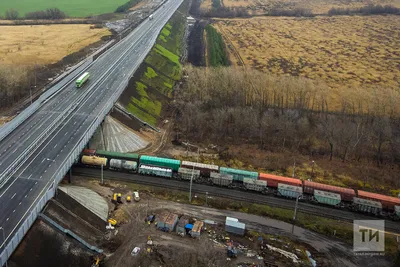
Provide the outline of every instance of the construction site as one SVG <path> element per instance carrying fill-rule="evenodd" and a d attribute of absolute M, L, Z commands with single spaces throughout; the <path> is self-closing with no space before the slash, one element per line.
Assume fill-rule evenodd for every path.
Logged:
<path fill-rule="evenodd" d="M 315 265 L 317 260 L 319 266 L 324 266 L 323 254 L 319 253 L 310 246 L 298 240 L 291 240 L 283 235 L 277 235 L 259 223 L 248 223 L 245 217 L 235 218 L 236 214 L 226 211 L 219 211 L 211 208 L 178 203 L 161 199 L 148 189 L 137 189 L 138 185 L 107 181 L 103 185 L 101 182 L 87 179 L 74 179 L 71 184 L 64 182 L 60 186 L 56 197 L 49 202 L 8 263 L 9 266 L 49 266 L 50 262 L 57 262 L 57 266 L 175 266 L 287 266 L 291 264 L 309 266 Z M 25 259 L 29 259 L 29 265 Z"/>

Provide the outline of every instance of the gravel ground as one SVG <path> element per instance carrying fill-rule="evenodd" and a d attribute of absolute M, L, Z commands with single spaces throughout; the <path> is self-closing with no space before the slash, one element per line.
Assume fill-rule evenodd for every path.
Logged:
<path fill-rule="evenodd" d="M 221 210 L 206 207 L 184 204 L 162 200 L 152 197 L 143 200 L 143 193 L 141 203 L 132 204 L 139 206 L 143 216 L 145 209 L 152 210 L 162 210 L 166 209 L 174 211 L 178 214 L 184 214 L 194 217 L 212 220 L 220 223 L 224 222 L 226 216 L 234 217 L 245 223 L 248 230 L 255 230 L 259 232 L 281 236 L 286 236 L 297 242 L 305 243 L 312 247 L 317 253 L 319 257 L 324 258 L 324 266 L 392 266 L 386 258 L 382 257 L 357 256 L 353 254 L 351 246 L 337 239 L 330 238 L 299 227 L 294 227 L 294 234 L 291 235 L 292 225 L 284 222 L 260 216 L 240 212 Z M 85 180 L 78 180 L 76 178 L 74 182 L 82 186 L 87 186 L 102 195 L 106 196 L 110 195 L 111 189 L 99 186 L 96 182 L 92 182 Z M 118 183 L 112 183 L 110 186 L 118 185 Z M 120 188 L 126 188 L 124 185 Z"/>

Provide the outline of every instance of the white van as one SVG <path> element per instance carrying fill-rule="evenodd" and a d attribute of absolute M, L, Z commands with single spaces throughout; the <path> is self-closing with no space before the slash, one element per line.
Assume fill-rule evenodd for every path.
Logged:
<path fill-rule="evenodd" d="M 138 202 L 140 200 L 139 193 L 140 192 L 137 191 L 133 192 L 133 194 L 134 200 Z"/>

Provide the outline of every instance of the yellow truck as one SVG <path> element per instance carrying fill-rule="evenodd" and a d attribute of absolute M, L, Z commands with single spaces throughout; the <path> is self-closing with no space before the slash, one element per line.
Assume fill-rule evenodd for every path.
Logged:
<path fill-rule="evenodd" d="M 108 222 L 113 226 L 117 225 L 117 221 L 115 219 L 111 218 L 110 219 L 109 217 Z"/>
<path fill-rule="evenodd" d="M 122 194 L 120 193 L 114 193 L 112 198 L 112 202 L 116 204 L 117 203 L 122 203 Z"/>

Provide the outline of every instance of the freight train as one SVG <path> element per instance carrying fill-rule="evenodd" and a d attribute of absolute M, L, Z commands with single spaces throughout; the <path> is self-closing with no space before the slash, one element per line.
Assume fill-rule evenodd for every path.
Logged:
<path fill-rule="evenodd" d="M 302 200 L 329 206 L 367 213 L 396 220 L 400 220 L 400 198 L 393 197 L 349 188 L 338 187 L 305 180 L 249 171 L 229 168 L 213 165 L 173 159 L 134 154 L 85 149 L 82 154 L 80 163 L 86 166 L 95 167 L 102 167 L 108 169 L 131 172 L 147 175 L 186 180 L 192 180 L 198 183 L 212 184 L 213 185 L 255 191 L 266 194 L 274 194 L 277 196 Z"/>

